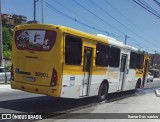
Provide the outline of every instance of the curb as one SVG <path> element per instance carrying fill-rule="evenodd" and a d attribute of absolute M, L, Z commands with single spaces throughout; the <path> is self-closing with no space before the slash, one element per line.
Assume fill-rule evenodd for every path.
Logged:
<path fill-rule="evenodd" d="M 10 82 L 6 82 L 8 83 L 3 82 L 0 82 L 0 85 L 5 85 L 6 84 L 7 85 L 12 83 Z"/>

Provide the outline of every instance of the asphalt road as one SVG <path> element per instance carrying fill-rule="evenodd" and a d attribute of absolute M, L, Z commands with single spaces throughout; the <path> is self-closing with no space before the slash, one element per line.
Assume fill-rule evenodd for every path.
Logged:
<path fill-rule="evenodd" d="M 83 99 L 70 99 L 58 98 L 47 96 L 34 94 L 16 90 L 11 89 L 9 85 L 0 85 L 0 113 L 49 113 L 65 111 L 73 109 L 75 113 L 76 112 L 87 113 L 92 113 L 97 112 L 103 113 L 128 112 L 155 112 L 159 112 L 160 114 L 160 106 L 159 101 L 160 103 L 160 98 L 156 97 L 154 93 L 155 89 L 159 87 L 160 87 L 160 80 L 156 78 L 153 82 L 147 83 L 144 89 L 137 90 L 134 96 L 118 100 L 113 102 L 100 104 L 97 104 L 96 97 L 92 97 Z M 82 106 L 87 106 L 89 105 L 92 104 L 92 106 L 82 108 L 84 107 Z"/>
<path fill-rule="evenodd" d="M 0 113 L 23 113 L 27 112 L 32 113 L 50 113 L 62 111 L 78 107 L 84 105 L 85 105 L 96 102 L 95 101 L 95 97 L 93 97 L 85 99 L 79 99 L 81 100 L 76 99 L 72 99 L 58 98 L 47 96 L 34 94 L 16 90 L 11 89 L 9 85 L 1 85 L 0 88 Z"/>

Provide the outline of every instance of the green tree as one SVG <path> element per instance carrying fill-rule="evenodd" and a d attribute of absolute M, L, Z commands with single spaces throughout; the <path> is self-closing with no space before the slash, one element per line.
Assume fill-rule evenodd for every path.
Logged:
<path fill-rule="evenodd" d="M 11 57 L 11 42 L 12 38 L 8 28 L 4 27 L 2 30 L 3 46 L 3 51 L 4 59 L 10 59 Z"/>

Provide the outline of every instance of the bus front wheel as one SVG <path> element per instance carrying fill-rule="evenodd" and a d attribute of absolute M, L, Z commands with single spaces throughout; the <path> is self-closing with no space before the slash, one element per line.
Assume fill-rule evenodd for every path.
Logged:
<path fill-rule="evenodd" d="M 106 84 L 104 83 L 103 82 L 100 86 L 98 94 L 98 98 L 99 102 L 104 101 L 105 100 L 108 93 L 108 88 Z"/>

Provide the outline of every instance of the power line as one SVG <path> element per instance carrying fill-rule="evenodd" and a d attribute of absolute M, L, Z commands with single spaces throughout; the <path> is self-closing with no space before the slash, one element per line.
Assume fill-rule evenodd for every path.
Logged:
<path fill-rule="evenodd" d="M 82 22 L 77 19 L 70 16 L 66 14 L 65 14 L 54 7 L 50 4 L 46 2 L 45 3 L 48 7 L 49 8 L 60 14 L 65 17 L 78 23 L 82 25 L 92 29 L 96 30 L 98 29 L 97 28 L 90 26 Z M 103 32 L 104 33 L 109 33 L 105 31 L 97 30 Z"/>
<path fill-rule="evenodd" d="M 129 19 L 116 8 L 110 3 L 109 2 L 109 1 L 104 0 L 104 2 L 108 5 L 119 14 L 124 18 L 126 18 L 124 19 L 128 21 L 128 23 L 129 23 L 133 26 L 135 27 L 136 25 Z M 138 45 L 138 41 L 134 39 L 131 40 L 135 40 L 134 41 L 136 44 L 136 46 L 143 48 L 139 45 L 143 45 L 144 44 L 139 44 Z M 143 31 L 143 30 L 138 27 L 135 28 L 137 28 L 143 32 L 144 34 L 149 35 L 147 34 L 144 32 Z M 130 36 L 130 38 L 131 38 L 131 37 Z M 133 43 L 133 42 L 132 41 L 132 43 Z M 137 42 L 137 43 L 136 43 L 136 42 Z"/>
<path fill-rule="evenodd" d="M 91 29 L 96 30 L 103 33 L 113 35 L 111 36 L 115 36 L 115 35 L 110 33 L 106 31 L 104 31 L 93 26 L 90 26 L 82 22 L 77 19 L 70 16 L 62 12 L 47 2 L 45 1 L 46 6 L 52 10 L 67 18 L 80 24 Z"/>
<path fill-rule="evenodd" d="M 115 27 L 106 21 L 95 14 L 85 7 L 76 1 L 75 0 L 71 0 L 74 2 L 79 6 L 84 9 L 88 12 L 93 15 L 100 20 L 109 26 L 113 28 L 117 31 L 124 35 L 126 35 L 126 34 Z"/>
<path fill-rule="evenodd" d="M 81 18 L 89 23 L 92 23 L 90 24 L 94 25 L 96 24 L 91 21 L 87 20 L 87 19 L 76 12 L 70 9 L 59 2 L 55 0 L 53 1 L 60 5 L 64 8 L 72 13 L 77 16 Z M 107 32 L 108 36 L 112 36 L 118 38 L 123 36 L 117 36 L 119 35 L 112 34 L 108 32 L 108 34 Z M 100 29 L 100 27 L 96 25 L 97 31 L 98 29 L 101 33 L 102 31 L 102 29 Z M 105 33 L 105 35 L 107 31 L 105 31 L 103 30 Z"/>
<path fill-rule="evenodd" d="M 147 40 L 140 35 L 134 32 L 135 32 L 119 21 L 120 21 L 113 17 L 113 16 L 110 14 L 104 9 L 94 2 L 90 0 L 90 1 L 93 5 L 100 9 L 101 11 L 103 11 L 104 13 L 120 24 L 120 25 L 122 25 L 123 27 L 126 28 L 128 31 L 132 32 L 134 34 L 138 37 L 141 38 L 142 40 Z M 125 36 L 126 37 L 126 35 Z M 126 39 L 125 40 L 126 41 Z M 148 41 L 148 40 L 147 41 Z"/>
<path fill-rule="evenodd" d="M 142 33 L 148 36 L 153 39 L 155 37 L 153 37 L 149 34 L 145 32 L 147 31 L 144 31 L 132 21 L 129 19 L 123 14 L 115 7 L 110 3 L 109 2 L 109 1 L 104 0 L 104 1 L 108 6 L 109 4 L 109 8 L 110 7 L 114 10 L 120 15 L 127 21 L 128 21 L 128 23 L 132 25 L 132 26 L 137 28 L 137 29 L 141 31 L 141 33 Z M 155 40 L 156 40 L 156 39 L 155 38 Z"/>
<path fill-rule="evenodd" d="M 158 0 L 152 0 L 159 6 L 160 6 L 160 2 L 156 1 Z"/>
<path fill-rule="evenodd" d="M 133 0 L 132 1 L 134 2 L 138 5 L 142 7 L 142 8 L 146 10 L 150 13 L 154 15 L 159 18 L 160 18 L 160 16 L 156 14 L 149 9 L 145 6 L 140 3 L 139 1 Z"/>
<path fill-rule="evenodd" d="M 78 19 L 76 19 L 66 14 L 65 14 L 57 9 L 50 4 L 49 3 L 45 2 L 48 8 L 49 8 L 59 13 L 60 14 L 63 15 L 64 17 L 67 17 L 67 18 L 79 23 L 80 24 L 89 28 L 94 29 L 94 30 L 97 30 L 97 31 L 102 32 L 104 33 L 103 31 L 96 28 L 88 25 L 79 21 Z M 136 43 L 136 45 L 140 47 L 139 44 Z M 109 35 L 116 36 L 111 34 Z M 106 32 L 105 33 L 106 33 Z"/>
<path fill-rule="evenodd" d="M 132 38 L 130 39 L 134 41 L 132 42 L 133 41 L 129 41 L 132 43 L 134 42 L 134 44 L 141 48 L 143 48 L 141 44 L 138 43 L 138 41 Z"/>
<path fill-rule="evenodd" d="M 81 18 L 89 23 L 92 23 L 94 26 L 94 23 L 93 23 L 85 18 L 85 17 L 82 16 L 69 8 L 68 8 L 59 2 L 55 0 L 53 2 L 57 3 L 58 4 L 64 8 L 72 13 L 77 16 Z"/>
<path fill-rule="evenodd" d="M 104 22 L 108 24 L 106 25 L 109 25 L 115 29 L 119 31 L 117 32 L 120 32 L 125 35 L 123 36 L 127 35 L 126 34 L 113 26 L 101 18 L 99 17 L 88 9 L 76 1 L 75 0 L 71 0 L 74 2 L 82 8 L 85 9 L 85 10 L 93 15 Z M 132 33 L 136 34 L 135 35 L 143 40 L 147 40 L 145 39 L 141 36 L 132 31 L 133 30 L 127 29 L 133 32 Z M 124 24 L 123 25 L 126 27 Z M 113 17 L 112 16 L 112 18 L 113 18 Z M 115 18 L 114 17 L 114 19 L 115 19 Z M 119 23 L 120 23 L 120 22 L 119 21 Z M 121 24 L 122 24 L 122 23 L 121 22 Z"/>
<path fill-rule="evenodd" d="M 146 2 L 143 0 L 142 1 L 140 0 L 137 1 L 139 2 L 143 5 L 154 13 L 158 15 L 159 17 L 160 15 L 156 10 L 155 10 Z"/>
<path fill-rule="evenodd" d="M 98 30 L 97 28 L 90 26 L 80 21 L 79 20 L 72 17 L 68 15 L 57 9 L 53 6 L 50 4 L 46 2 L 45 1 L 45 5 L 53 11 L 54 11 L 67 18 L 80 24 L 89 28 L 102 32 L 102 30 Z M 140 45 L 136 43 L 136 45 L 140 47 Z M 105 32 L 106 34 L 106 31 Z"/>

